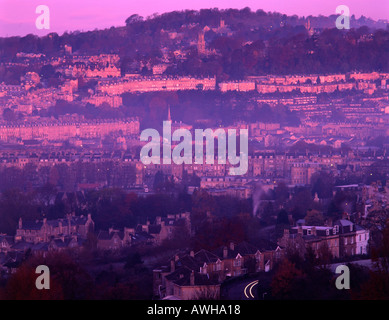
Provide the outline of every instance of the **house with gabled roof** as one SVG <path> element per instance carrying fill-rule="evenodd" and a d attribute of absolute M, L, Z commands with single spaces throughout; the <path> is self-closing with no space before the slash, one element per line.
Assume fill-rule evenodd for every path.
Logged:
<path fill-rule="evenodd" d="M 279 246 L 275 244 L 261 244 L 261 249 L 244 241 L 236 245 L 232 242 L 228 246 L 224 246 L 212 252 L 203 249 L 197 252 L 192 251 L 188 254 L 176 254 L 166 265 L 153 269 L 153 289 L 154 295 L 163 298 L 166 296 L 184 299 L 191 299 L 195 296 L 207 294 L 207 295 L 220 294 L 220 284 L 228 277 L 240 276 L 248 272 L 268 271 L 272 269 L 275 263 L 282 258 L 284 250 Z"/>
<path fill-rule="evenodd" d="M 278 243 L 286 247 L 291 247 L 298 250 L 300 255 L 304 255 L 306 248 L 310 247 L 318 256 L 319 250 L 323 246 L 327 247 L 333 257 L 337 258 L 341 257 L 350 256 L 357 254 L 366 254 L 368 250 L 369 231 L 355 224 L 351 221 L 346 219 L 341 219 L 336 221 L 330 226 L 313 226 L 305 225 L 305 221 L 301 220 L 297 226 L 289 229 L 285 229 L 282 238 L 279 239 Z"/>
<path fill-rule="evenodd" d="M 149 234 L 153 237 L 153 241 L 155 245 L 160 245 L 165 240 L 172 239 L 175 232 L 177 230 L 184 228 L 191 234 L 191 224 L 190 215 L 189 211 L 184 213 L 174 214 L 169 214 L 165 217 L 156 216 L 154 223 L 150 223 L 149 219 L 145 224 L 139 224 L 136 228 L 136 232 L 145 232 Z"/>
<path fill-rule="evenodd" d="M 89 232 L 94 230 L 94 223 L 89 213 L 87 216 L 81 216 L 69 215 L 63 219 L 48 220 L 45 218 L 42 220 L 35 220 L 35 221 L 19 219 L 18 227 L 14 238 L 15 242 L 24 241 L 34 243 L 47 242 L 53 239 L 66 237 L 67 236 L 73 236 L 77 235 L 81 238 L 86 238 L 88 233 Z"/>
<path fill-rule="evenodd" d="M 105 231 L 99 231 L 97 237 L 97 248 L 103 250 L 115 250 L 119 249 L 123 247 L 122 237 L 120 236 L 120 232 L 116 230 L 111 230 L 107 231 L 103 230 Z"/>
<path fill-rule="evenodd" d="M 224 246 L 217 249 L 214 253 L 220 258 L 221 263 L 221 267 L 223 270 L 224 277 L 230 277 L 239 276 L 250 272 L 269 271 L 273 268 L 274 264 L 282 258 L 283 252 L 282 248 L 278 245 L 267 242 L 265 246 L 263 242 L 261 248 L 245 242 L 237 244 L 230 242 L 229 246 Z"/>
<path fill-rule="evenodd" d="M 4 234 L 5 235 L 0 235 L 0 252 L 2 252 L 6 253 L 10 251 L 12 246 L 14 243 L 14 237 L 12 236 L 8 236 Z"/>

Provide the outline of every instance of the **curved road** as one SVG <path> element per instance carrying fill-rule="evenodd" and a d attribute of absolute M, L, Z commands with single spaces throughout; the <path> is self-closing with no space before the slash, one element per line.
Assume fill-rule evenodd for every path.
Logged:
<path fill-rule="evenodd" d="M 245 299 L 248 300 L 256 299 L 257 294 L 257 290 L 253 290 L 253 288 L 257 285 L 258 285 L 259 280 L 256 280 L 251 282 L 246 285 L 243 291 Z"/>
<path fill-rule="evenodd" d="M 230 284 L 227 289 L 225 298 L 228 300 L 257 300 L 258 298 L 258 282 L 260 281 L 252 279 L 247 279 Z"/>

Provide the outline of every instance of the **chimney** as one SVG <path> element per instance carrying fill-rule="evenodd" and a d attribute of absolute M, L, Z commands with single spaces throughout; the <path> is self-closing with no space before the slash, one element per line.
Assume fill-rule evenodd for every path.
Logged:
<path fill-rule="evenodd" d="M 234 251 L 234 242 L 231 241 L 229 246 L 231 251 Z"/>
<path fill-rule="evenodd" d="M 179 256 L 177 255 L 175 255 L 174 260 L 177 261 L 179 260 Z"/>
<path fill-rule="evenodd" d="M 194 251 L 192 251 L 194 250 L 190 251 L 190 256 L 193 257 L 194 257 Z"/>
<path fill-rule="evenodd" d="M 22 218 L 20 218 L 19 221 L 19 229 L 22 229 L 23 225 L 22 222 Z"/>
<path fill-rule="evenodd" d="M 175 270 L 175 261 L 172 259 L 170 262 L 170 272 L 174 272 Z"/>
<path fill-rule="evenodd" d="M 228 254 L 228 250 L 227 247 L 224 247 L 223 250 L 223 258 L 226 259 Z"/>
<path fill-rule="evenodd" d="M 192 272 L 190 276 L 190 286 L 194 286 L 195 284 L 195 274 L 193 269 Z"/>
<path fill-rule="evenodd" d="M 298 226 L 298 234 L 302 234 L 301 235 L 303 234 L 303 230 L 301 226 Z"/>

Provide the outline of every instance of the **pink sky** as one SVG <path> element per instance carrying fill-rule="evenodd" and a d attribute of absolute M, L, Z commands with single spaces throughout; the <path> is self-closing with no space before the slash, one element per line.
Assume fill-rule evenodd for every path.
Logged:
<path fill-rule="evenodd" d="M 30 33 L 42 35 L 52 32 L 61 34 L 65 31 L 83 30 L 83 31 L 106 28 L 113 26 L 123 26 L 126 18 L 135 13 L 139 14 L 145 17 L 157 13 L 162 13 L 176 10 L 210 8 L 239 8 L 249 7 L 254 11 L 258 9 L 281 12 L 289 15 L 296 14 L 300 16 L 317 15 L 326 15 L 335 14 L 335 8 L 342 4 L 347 5 L 350 9 L 350 15 L 354 14 L 358 18 L 362 15 L 376 19 L 389 19 L 389 0 L 383 0 L 309 0 L 206 0 L 167 0 L 163 1 L 149 0 L 42 0 L 0 0 L 0 36 L 26 35 Z M 50 10 L 50 30 L 41 31 L 36 29 L 35 21 L 38 16 L 35 12 L 36 7 L 43 4 L 48 6 Z"/>

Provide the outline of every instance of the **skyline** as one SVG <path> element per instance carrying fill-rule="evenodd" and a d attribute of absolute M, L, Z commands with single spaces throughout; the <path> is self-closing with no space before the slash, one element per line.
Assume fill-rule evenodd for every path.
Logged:
<path fill-rule="evenodd" d="M 59 3 L 54 0 L 48 0 L 43 3 L 39 1 L 19 0 L 14 1 L 6 0 L 0 0 L 0 37 L 15 36 L 24 36 L 31 33 L 40 36 L 55 32 L 61 35 L 66 31 L 87 31 L 121 26 L 125 26 L 125 20 L 133 14 L 138 14 L 144 17 L 150 16 L 156 13 L 161 14 L 166 12 L 190 9 L 197 10 L 207 8 L 217 8 L 221 9 L 234 8 L 241 9 L 248 6 L 254 11 L 261 9 L 267 12 L 278 12 L 290 15 L 307 16 L 311 15 L 315 16 L 322 15 L 326 16 L 334 14 L 337 6 L 344 4 L 350 8 L 350 13 L 358 18 L 362 15 L 375 20 L 384 19 L 389 19 L 389 2 L 382 0 L 376 1 L 374 6 L 369 6 L 366 0 L 358 0 L 342 2 L 335 0 L 331 0 L 324 2 L 314 2 L 306 0 L 299 0 L 292 3 L 285 0 L 276 0 L 271 2 L 248 0 L 241 1 L 231 0 L 227 1 L 215 0 L 209 1 L 201 0 L 194 4 L 187 1 L 170 0 L 166 2 L 154 4 L 152 0 L 146 0 L 141 3 L 132 3 L 122 0 L 116 0 L 113 6 L 111 2 L 104 0 L 93 1 L 85 0 L 81 3 L 74 0 Z M 35 21 L 38 16 L 35 12 L 36 7 L 42 4 L 47 5 L 50 10 L 50 30 L 36 30 Z M 21 12 L 19 8 L 25 8 Z"/>

